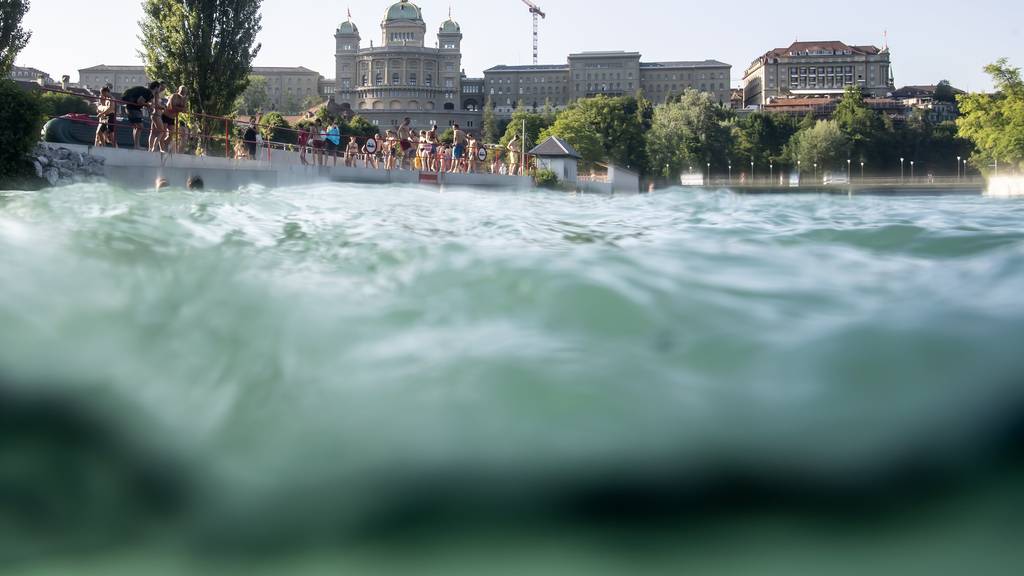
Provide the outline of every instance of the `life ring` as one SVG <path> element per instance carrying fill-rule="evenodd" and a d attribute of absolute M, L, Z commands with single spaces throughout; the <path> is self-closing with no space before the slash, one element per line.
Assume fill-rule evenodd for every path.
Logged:
<path fill-rule="evenodd" d="M 482 148 L 479 148 L 477 153 L 477 157 L 479 161 L 486 161 L 487 155 L 487 151 L 485 148 L 481 147 Z"/>
<path fill-rule="evenodd" d="M 376 153 L 377 149 L 377 145 L 376 140 L 371 138 L 372 139 L 368 139 L 365 146 L 367 153 L 372 154 Z"/>

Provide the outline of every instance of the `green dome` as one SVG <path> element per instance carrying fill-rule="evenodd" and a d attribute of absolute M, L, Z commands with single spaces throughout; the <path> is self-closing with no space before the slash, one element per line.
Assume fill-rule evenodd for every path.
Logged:
<path fill-rule="evenodd" d="M 451 33 L 453 34 L 460 33 L 461 30 L 459 24 L 454 21 L 450 19 L 442 23 L 440 31 L 442 33 Z"/>
<path fill-rule="evenodd" d="M 340 24 L 337 30 L 339 34 L 358 34 L 358 30 L 354 23 L 350 21 L 345 21 Z"/>
<path fill-rule="evenodd" d="M 392 5 L 387 11 L 385 21 L 422 21 L 421 11 L 419 7 L 406 0 L 402 1 Z"/>

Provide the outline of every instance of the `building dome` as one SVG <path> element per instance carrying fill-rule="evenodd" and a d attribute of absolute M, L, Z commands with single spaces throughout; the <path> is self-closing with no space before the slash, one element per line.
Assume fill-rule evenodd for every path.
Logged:
<path fill-rule="evenodd" d="M 338 28 L 337 32 L 340 34 L 358 34 L 358 29 L 354 23 L 349 20 L 341 23 Z"/>
<path fill-rule="evenodd" d="M 402 0 L 392 5 L 388 10 L 385 17 L 385 21 L 401 21 L 422 22 L 422 17 L 420 8 L 414 4 L 406 0 Z"/>
<path fill-rule="evenodd" d="M 440 30 L 440 33 L 447 33 L 456 34 L 462 32 L 458 23 L 450 19 L 449 19 L 442 23 Z"/>

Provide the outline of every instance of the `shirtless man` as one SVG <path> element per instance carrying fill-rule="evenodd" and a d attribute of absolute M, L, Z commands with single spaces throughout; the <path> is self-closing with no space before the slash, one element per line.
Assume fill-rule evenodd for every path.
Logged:
<path fill-rule="evenodd" d="M 398 166 L 401 169 L 405 169 L 406 160 L 411 157 L 410 151 L 412 147 L 411 137 L 412 133 L 411 124 L 411 119 L 406 116 L 398 129 L 397 136 L 401 150 L 401 154 Z"/>
<path fill-rule="evenodd" d="M 157 152 L 164 153 L 163 138 L 165 131 L 165 126 L 163 120 L 163 114 L 165 107 L 162 99 L 164 87 L 163 84 L 158 84 L 153 91 L 153 98 L 151 108 L 151 123 L 148 147 L 150 152 Z"/>
<path fill-rule="evenodd" d="M 508 144 L 507 149 L 509 153 L 509 175 L 518 175 L 519 163 L 519 136 L 517 132 Z"/>
<path fill-rule="evenodd" d="M 465 165 L 464 165 L 466 149 L 468 141 L 466 134 L 457 123 L 453 125 L 454 136 L 453 134 L 452 164 L 450 171 L 453 173 L 464 171 Z"/>
<path fill-rule="evenodd" d="M 165 129 L 164 138 L 164 142 L 172 153 L 180 153 L 182 146 L 178 139 L 177 120 L 179 114 L 185 111 L 187 104 L 187 88 L 183 85 L 178 88 L 176 93 L 172 94 L 164 111 L 162 117 Z"/>
<path fill-rule="evenodd" d="M 117 106 L 112 100 L 110 96 L 110 90 L 107 86 L 101 89 L 100 99 L 97 103 L 97 111 L 98 125 L 95 140 L 95 147 L 102 147 L 106 145 L 111 145 L 116 147 L 113 124 L 115 120 Z"/>
<path fill-rule="evenodd" d="M 476 172 L 476 166 L 478 159 L 479 144 L 473 134 L 468 134 L 467 159 L 467 173 L 472 173 Z"/>

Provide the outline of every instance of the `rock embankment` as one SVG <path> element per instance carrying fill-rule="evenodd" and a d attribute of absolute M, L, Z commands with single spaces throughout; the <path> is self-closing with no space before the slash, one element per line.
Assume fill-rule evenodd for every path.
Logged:
<path fill-rule="evenodd" d="M 104 177 L 104 158 L 97 157 L 86 153 L 75 152 L 66 148 L 38 145 L 30 156 L 37 176 L 45 180 L 52 186 L 59 186 L 82 182 Z"/>

